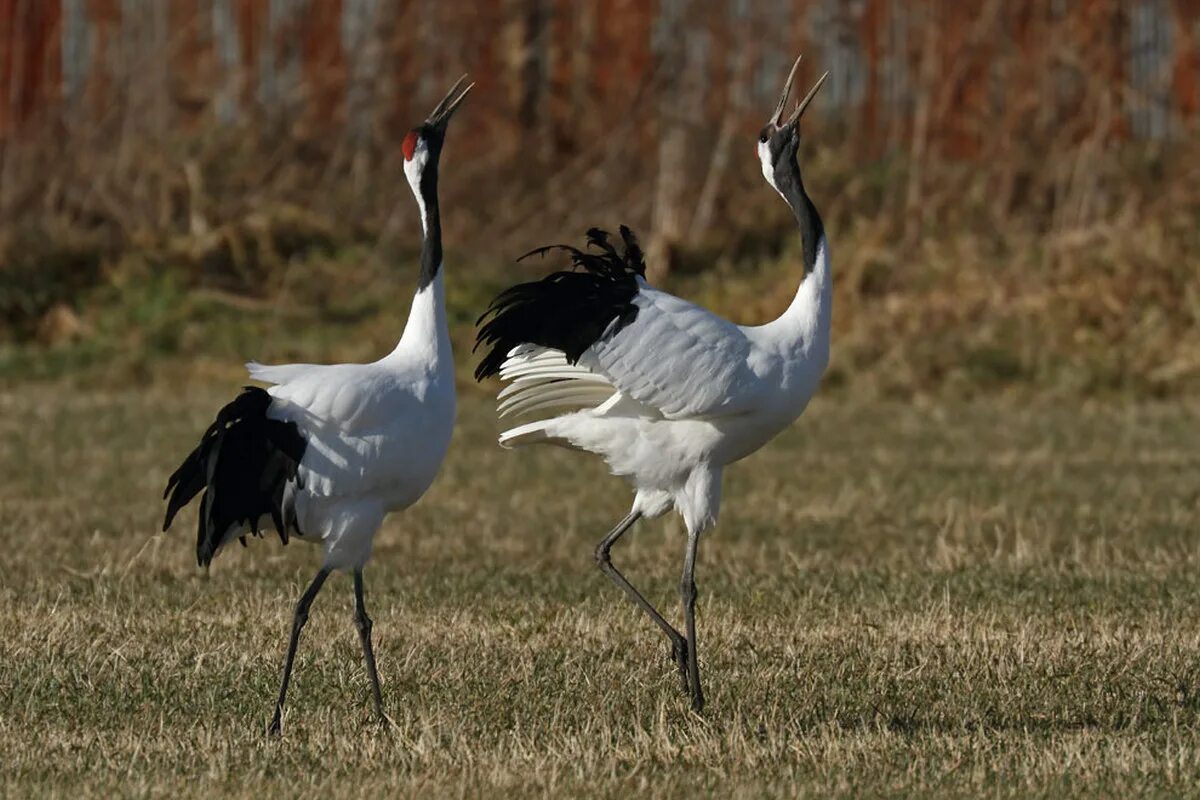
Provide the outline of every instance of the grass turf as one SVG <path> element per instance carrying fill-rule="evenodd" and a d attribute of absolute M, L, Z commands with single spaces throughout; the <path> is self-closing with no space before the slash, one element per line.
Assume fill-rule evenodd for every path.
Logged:
<path fill-rule="evenodd" d="M 166 535 L 157 535 L 164 478 L 234 387 L 77 394 L 44 383 L 0 391 L 0 786 L 7 795 L 344 795 L 715 795 L 733 797 L 869 795 L 1115 796 L 1192 793 L 1200 775 L 1200 429 L 1195 411 L 1181 405 L 1099 406 L 857 404 L 818 400 L 800 423 L 764 451 L 727 471 L 721 524 L 702 542 L 698 569 L 700 654 L 709 706 L 701 717 L 690 714 L 660 634 L 592 565 L 592 547 L 626 509 L 630 494 L 593 459 L 553 449 L 501 452 L 489 400 L 464 396 L 451 455 L 436 486 L 415 508 L 387 520 L 366 575 L 390 727 L 372 723 L 367 682 L 353 624 L 350 579 L 336 575 L 319 596 L 300 648 L 281 742 L 264 738 L 293 604 L 318 564 L 316 549 L 264 539 L 221 554 L 207 579 L 194 568 L 191 511 Z M 677 585 L 684 539 L 673 521 L 643 523 L 616 548 L 613 561 L 671 617 L 678 617 Z"/>

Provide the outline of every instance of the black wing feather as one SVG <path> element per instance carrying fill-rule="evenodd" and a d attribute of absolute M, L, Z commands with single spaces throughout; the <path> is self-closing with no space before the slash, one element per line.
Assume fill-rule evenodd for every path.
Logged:
<path fill-rule="evenodd" d="M 283 543 L 288 543 L 288 529 L 297 530 L 294 510 L 284 502 L 286 485 L 290 481 L 298 484 L 297 470 L 307 445 L 296 423 L 272 419 L 266 415 L 272 399 L 264 389 L 247 386 L 241 394 L 221 410 L 196 447 L 169 478 L 164 497 L 169 500 L 162 530 L 167 530 L 180 510 L 203 490 L 197 525 L 197 560 L 202 565 L 209 564 L 230 528 L 248 526 L 254 534 L 260 535 L 259 518 L 269 515 Z"/>
<path fill-rule="evenodd" d="M 474 373 L 477 380 L 496 374 L 511 350 L 521 344 L 532 344 L 561 350 L 572 365 L 597 341 L 614 335 L 636 319 L 638 308 L 632 303 L 640 288 L 638 279 L 645 276 L 644 256 L 633 232 L 622 224 L 620 231 L 623 248 L 619 250 L 611 241 L 610 234 L 596 227 L 586 232 L 588 251 L 565 245 L 549 245 L 529 251 L 519 260 L 557 250 L 569 253 L 573 269 L 554 272 L 541 280 L 517 284 L 500 293 L 477 322 L 479 329 L 474 349 L 484 346 L 488 349 Z"/>

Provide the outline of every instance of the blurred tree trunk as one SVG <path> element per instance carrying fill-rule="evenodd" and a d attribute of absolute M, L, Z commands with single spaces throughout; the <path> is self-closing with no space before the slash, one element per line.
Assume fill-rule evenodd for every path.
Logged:
<path fill-rule="evenodd" d="M 547 0 L 524 0 L 522 11 L 523 23 L 521 55 L 519 117 L 522 129 L 538 144 L 530 151 L 543 154 L 546 138 L 543 124 L 548 115 L 545 107 L 547 96 L 546 88 L 548 73 L 548 16 Z"/>
<path fill-rule="evenodd" d="M 738 3 L 731 3 L 728 8 L 723 4 L 718 4 L 714 18 L 705 21 L 714 34 L 712 61 L 723 66 L 720 82 L 709 93 L 717 93 L 716 109 L 721 121 L 707 172 L 699 192 L 689 232 L 693 241 L 703 238 L 712 228 L 722 187 L 731 159 L 734 140 L 744 121 L 748 110 L 746 91 L 751 64 L 751 51 L 747 29 L 749 20 L 748 9 Z"/>
<path fill-rule="evenodd" d="M 707 56 L 707 34 L 693 0 L 663 0 L 655 33 L 655 47 L 658 95 L 658 167 L 652 212 L 652 238 L 647 252 L 649 276 L 653 281 L 662 281 L 671 271 L 672 252 L 684 237 L 691 214 L 691 206 L 687 199 L 689 187 L 687 168 L 691 141 L 690 131 L 693 119 L 703 115 L 703 89 Z"/>

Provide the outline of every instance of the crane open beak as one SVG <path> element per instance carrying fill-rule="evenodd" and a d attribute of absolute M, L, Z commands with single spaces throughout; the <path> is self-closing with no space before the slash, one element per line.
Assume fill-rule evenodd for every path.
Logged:
<path fill-rule="evenodd" d="M 426 120 L 427 124 L 440 127 L 444 127 L 454 112 L 474 86 L 473 82 L 460 90 L 463 83 L 468 79 L 465 73 L 451 88 L 442 100 L 438 104 Z"/>
<path fill-rule="evenodd" d="M 773 115 L 769 121 L 777 128 L 793 124 L 800 118 L 829 75 L 828 71 L 823 74 L 799 103 L 786 122 L 782 121 L 783 113 L 801 61 L 803 56 L 799 56 L 794 63 L 782 91 Z"/>

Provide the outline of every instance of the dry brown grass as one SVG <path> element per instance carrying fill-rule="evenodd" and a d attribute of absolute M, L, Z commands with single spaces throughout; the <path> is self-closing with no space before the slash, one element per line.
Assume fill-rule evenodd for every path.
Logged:
<path fill-rule="evenodd" d="M 543 243 L 577 238 L 590 225 L 632 224 L 652 252 L 651 274 L 671 273 L 667 285 L 745 323 L 765 320 L 784 307 L 798 277 L 795 226 L 787 209 L 763 182 L 751 145 L 793 52 L 806 52 L 802 83 L 829 67 L 836 77 L 805 119 L 801 167 L 831 236 L 837 276 L 836 357 L 830 382 L 871 397 L 968 396 L 1011 390 L 1068 397 L 1185 397 L 1200 393 L 1200 150 L 1187 44 L 1192 11 L 1165 2 L 1136 11 L 1119 0 L 1094 0 L 1053 8 L 1040 0 L 959 4 L 851 4 L 819 13 L 820 3 L 744 4 L 735 10 L 722 0 L 669 8 L 637 4 L 611 19 L 586 2 L 543 13 L 500 1 L 434 11 L 417 6 L 318 4 L 297 15 L 241 12 L 234 28 L 183 7 L 141 30 L 131 17 L 88 11 L 86 30 L 105 46 L 66 48 L 67 72 L 88 76 L 82 96 L 55 89 L 57 70 L 12 77 L 48 90 L 0 143 L 0 379 L 41 374 L 140 380 L 160 367 L 160 355 L 210 355 L 227 364 L 281 325 L 290 335 L 337 320 L 348 329 L 322 348 L 331 356 L 392 337 L 411 284 L 388 277 L 398 267 L 407 278 L 420 230 L 401 167 L 400 140 L 462 68 L 481 80 L 450 135 L 441 186 L 454 316 L 460 342 L 494 290 L 544 266 L 513 267 L 513 257 Z M 359 45 L 343 53 L 337 17 L 360 19 Z M 39 14 L 18 14 L 31 37 L 58 35 L 36 28 Z M 277 43 L 298 36 L 306 45 L 285 58 Z M 305 340 L 299 358 L 319 357 Z"/>
<path fill-rule="evenodd" d="M 171 396 L 163 390 L 76 394 L 50 383 L 0 392 L 0 539 L 5 543 L 0 615 L 0 776 L 4 794 L 352 795 L 759 796 L 911 795 L 1094 797 L 1190 793 L 1200 778 L 1200 554 L 1197 542 L 1200 431 L 1194 411 L 1178 405 L 1114 407 L 817 403 L 783 439 L 729 472 L 722 522 L 702 547 L 699 573 L 701 654 L 710 704 L 702 718 L 687 712 L 661 640 L 591 564 L 592 544 L 622 512 L 629 495 L 595 463 L 557 450 L 505 453 L 494 447 L 490 406 L 474 393 L 465 396 L 451 457 L 430 495 L 384 527 L 367 580 L 391 729 L 372 724 L 345 578 L 335 579 L 319 599 L 302 645 L 282 742 L 263 737 L 292 603 L 316 563 L 313 549 L 263 540 L 221 555 L 209 579 L 196 574 L 188 528 L 156 536 L 162 478 L 234 381 Z M 672 524 L 644 524 L 613 557 L 670 610 L 683 542 Z"/>
<path fill-rule="evenodd" d="M 1041 162 L 1029 148 L 1004 155 L 1003 168 L 948 161 L 924 164 L 917 204 L 903 197 L 913 165 L 903 160 L 863 164 L 848 147 L 818 144 L 802 158 L 810 189 L 826 219 L 835 265 L 835 353 L 830 384 L 879 398 L 962 397 L 1012 390 L 1068 398 L 1099 396 L 1183 397 L 1200 392 L 1200 294 L 1195 279 L 1200 240 L 1200 164 L 1195 144 L 1089 151 L 1067 148 Z M 265 336 L 337 329 L 326 341 L 294 343 L 300 359 L 359 357 L 347 349 L 390 345 L 411 291 L 417 216 L 395 163 L 383 161 L 366 183 L 319 183 L 331 162 L 294 163 L 284 147 L 280 175 L 266 175 L 273 151 L 251 139 L 224 150 L 213 143 L 199 162 L 230 174 L 203 180 L 212 212 L 198 229 L 191 225 L 184 169 L 166 152 L 146 163 L 143 177 L 121 175 L 114 164 L 70 160 L 30 171 L 29 180 L 76 186 L 80 202 L 99 202 L 87 186 L 162 184 L 152 195 L 175 203 L 161 213 L 132 197 L 112 202 L 137 220 L 122 223 L 103 208 L 32 204 L 0 225 L 0 376 L 143 377 L 182 353 L 234 363 Z M 578 204 L 555 197 L 555 180 L 508 184 L 487 162 L 448 172 L 446 210 L 450 303 L 459 341 L 469 343 L 471 325 L 493 293 L 514 281 L 541 275 L 553 265 L 539 260 L 514 265 L 515 256 L 540 243 L 579 240 L 586 226 L 632 223 L 649 239 L 645 208 L 625 202 L 630 188 L 596 186 Z M 725 184 L 723 224 L 676 254 L 677 267 L 664 286 L 741 323 L 767 321 L 786 307 L 800 273 L 798 237 L 787 209 L 761 180 L 748 148 L 737 157 Z M 480 211 L 477 187 L 495 184 L 488 205 L 531 208 L 516 229 Z M 1019 197 L 1002 190 L 1007 181 L 1025 188 Z"/>

